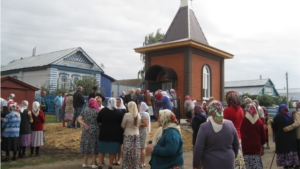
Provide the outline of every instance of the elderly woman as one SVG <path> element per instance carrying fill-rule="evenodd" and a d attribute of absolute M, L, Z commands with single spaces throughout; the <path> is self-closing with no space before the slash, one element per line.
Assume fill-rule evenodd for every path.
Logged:
<path fill-rule="evenodd" d="M 228 91 L 226 94 L 226 101 L 228 106 L 224 111 L 224 119 L 230 120 L 234 125 L 238 135 L 240 145 L 237 157 L 235 160 L 235 167 L 239 168 L 240 169 L 244 169 L 245 167 L 242 150 L 241 137 L 240 130 L 242 122 L 244 117 L 244 113 L 242 107 L 241 109 L 241 104 L 240 102 L 238 93 L 235 91 Z"/>
<path fill-rule="evenodd" d="M 194 116 L 192 119 L 192 123 L 193 135 L 193 143 L 192 141 L 193 146 L 195 146 L 195 142 L 197 137 L 198 131 L 200 127 L 200 125 L 204 123 L 205 121 L 206 123 L 207 117 L 206 113 L 204 109 L 202 109 L 202 107 L 198 105 L 197 104 L 194 108 L 195 115 Z"/>
<path fill-rule="evenodd" d="M 40 106 L 39 102 L 35 101 L 32 106 L 32 115 L 33 121 L 31 125 L 32 134 L 31 145 L 31 155 L 29 156 L 34 156 L 34 147 L 35 149 L 35 156 L 41 156 L 41 154 L 39 152 L 40 146 L 44 145 L 44 124 L 46 121 L 44 113 L 40 108 Z"/>
<path fill-rule="evenodd" d="M 183 143 L 181 134 L 181 130 L 174 113 L 167 109 L 159 111 L 158 125 L 160 126 L 155 133 L 152 144 L 147 145 L 147 151 L 151 153 L 151 161 L 148 163 L 151 165 L 151 169 L 165 169 L 170 168 L 172 169 L 183 168 Z"/>
<path fill-rule="evenodd" d="M 223 109 L 222 105 L 219 101 L 213 100 L 215 101 L 211 101 L 208 107 L 209 114 L 212 114 L 208 118 L 208 122 L 203 123 L 200 127 L 197 137 L 194 149 L 193 166 L 195 169 L 201 166 L 205 169 L 217 169 L 221 168 L 228 169 L 233 169 L 235 165 L 234 162 L 238 152 L 239 146 L 238 136 L 235 128 L 232 122 L 223 118 Z"/>
<path fill-rule="evenodd" d="M 22 158 L 26 157 L 25 153 L 27 145 L 28 146 L 30 146 L 31 142 L 31 123 L 33 122 L 32 115 L 31 111 L 29 110 L 28 109 L 28 101 L 24 100 L 23 100 L 20 105 L 20 114 L 21 118 L 20 129 L 20 149 L 18 158 Z"/>
<path fill-rule="evenodd" d="M 120 145 L 119 152 L 117 153 L 115 158 L 114 161 L 113 165 L 120 165 L 120 161 L 122 152 L 123 144 L 123 135 L 124 131 L 122 128 L 122 132 L 119 134 L 121 134 L 120 139 Z M 124 116 L 126 112 L 126 108 L 124 104 L 123 103 L 123 99 L 119 97 L 120 98 L 116 98 L 116 104 L 117 110 L 119 110 L 122 114 Z"/>
<path fill-rule="evenodd" d="M 109 154 L 109 169 L 112 169 L 113 161 L 114 160 L 116 155 L 119 151 L 120 141 L 122 131 L 121 124 L 123 115 L 120 111 L 116 109 L 116 99 L 114 98 L 110 98 L 107 103 L 107 107 L 103 108 L 99 113 L 97 120 L 100 124 L 101 123 L 100 127 L 99 142 L 98 147 L 99 145 L 99 165 L 98 169 L 102 169 L 103 160 L 105 153 Z"/>
<path fill-rule="evenodd" d="M 4 118 L 1 125 L 2 125 L 3 130 L 2 135 L 1 149 L 5 151 L 6 153 L 6 157 L 3 159 L 1 159 L 3 163 L 4 162 L 8 162 L 9 160 L 9 152 L 12 151 L 13 151 L 13 156 L 12 160 L 16 160 L 17 159 L 16 156 L 17 151 L 19 151 L 19 138 L 20 124 L 21 120 L 19 112 L 17 112 L 17 105 L 13 101 L 9 101 L 7 105 L 9 112 Z"/>
<path fill-rule="evenodd" d="M 190 123 L 191 123 L 192 118 L 194 113 L 193 114 L 194 106 L 195 106 L 192 100 L 189 95 L 186 95 L 185 98 L 184 107 L 184 111 L 187 118 L 187 122 Z"/>
<path fill-rule="evenodd" d="M 294 121 L 290 115 L 288 109 L 288 108 L 285 104 L 281 104 L 278 109 L 277 115 L 274 118 L 272 124 L 272 128 L 275 133 L 276 151 L 277 156 L 276 161 L 278 167 L 283 165 L 285 169 L 286 168 L 292 167 L 295 165 L 299 165 L 297 150 L 296 135 L 296 130 L 292 130 L 288 132 L 284 132 L 283 128 L 287 126 L 291 125 L 295 122 Z"/>
<path fill-rule="evenodd" d="M 88 103 L 88 107 L 85 108 L 81 113 L 78 118 L 78 122 L 83 126 L 82 130 L 82 134 L 80 144 L 80 153 L 84 154 L 83 164 L 82 167 L 88 167 L 88 157 L 90 153 L 92 156 L 92 168 L 97 168 L 96 163 L 96 154 L 98 154 L 98 140 L 97 142 L 99 132 L 99 128 L 98 124 L 97 119 L 99 108 L 98 104 L 94 98 L 91 98 Z"/>
<path fill-rule="evenodd" d="M 243 119 L 240 131 L 241 131 L 242 148 L 245 165 L 247 169 L 263 169 L 263 166 L 261 158 L 262 146 L 264 145 L 266 136 L 265 135 L 264 125 L 257 112 L 256 107 L 254 103 L 249 103 L 251 104 L 246 105 L 245 109 L 246 111 L 245 117 Z"/>
<path fill-rule="evenodd" d="M 146 166 L 145 161 L 146 155 L 145 146 L 146 148 L 146 143 L 147 133 L 149 132 L 151 127 L 150 118 L 149 114 L 146 112 L 148 109 L 148 107 L 146 103 L 144 102 L 142 102 L 138 104 L 138 107 L 139 113 L 141 117 L 141 123 L 139 129 L 140 138 L 141 152 L 141 166 L 144 167 Z M 147 132 L 147 128 L 148 126 L 148 130 Z"/>
<path fill-rule="evenodd" d="M 124 144 L 123 153 L 123 158 L 122 156 L 123 161 L 122 168 L 125 169 L 131 169 L 140 168 L 140 154 L 141 156 L 140 148 L 140 144 L 139 127 L 141 123 L 141 117 L 139 113 L 138 112 L 137 106 L 135 102 L 132 101 L 128 103 L 128 107 L 129 113 L 125 114 L 121 125 L 124 130 L 124 137 L 123 146 Z"/>
<path fill-rule="evenodd" d="M 74 114 L 73 101 L 73 96 L 70 92 L 66 97 L 65 102 L 66 102 L 65 107 L 65 111 L 64 109 L 65 114 L 64 117 L 64 121 L 68 122 L 67 123 L 67 127 L 69 128 L 72 128 L 72 122 Z"/>

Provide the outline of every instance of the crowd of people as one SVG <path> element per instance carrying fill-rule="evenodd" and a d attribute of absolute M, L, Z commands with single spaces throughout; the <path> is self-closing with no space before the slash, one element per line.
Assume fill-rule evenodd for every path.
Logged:
<path fill-rule="evenodd" d="M 41 156 L 40 147 L 44 145 L 45 141 L 44 136 L 44 124 L 46 120 L 44 113 L 41 109 L 41 104 L 37 101 L 32 102 L 32 110 L 28 110 L 28 101 L 24 100 L 19 104 L 14 101 L 15 94 L 11 94 L 8 100 L 1 98 L 1 150 L 5 152 L 6 155 L 2 154 L 1 161 L 3 162 L 7 162 L 11 160 L 15 161 L 18 158 L 32 157 L 36 157 Z M 26 147 L 30 147 L 30 154 L 26 154 Z M 14 157 L 10 158 L 10 154 L 11 150 L 13 152 L 13 156 Z"/>
<path fill-rule="evenodd" d="M 80 145 L 80 153 L 84 155 L 82 167 L 88 167 L 102 169 L 105 164 L 104 157 L 107 153 L 109 158 L 108 168 L 112 169 L 113 165 L 122 165 L 122 169 L 139 169 L 146 166 L 146 152 L 151 153 L 151 159 L 148 164 L 154 169 L 182 169 L 184 164 L 183 153 L 183 141 L 179 121 L 175 113 L 179 107 L 175 90 L 165 91 L 157 90 L 154 94 L 147 90 L 131 89 L 127 95 L 124 91 L 118 98 L 109 97 L 105 107 L 101 104 L 107 99 L 97 92 L 97 87 L 93 88 L 89 96 L 87 106 L 84 107 L 85 100 L 82 93 L 83 89 L 80 85 L 75 93 L 65 93 L 63 98 L 61 92 L 53 101 L 57 109 L 56 116 L 56 121 L 63 121 L 63 127 L 67 121 L 67 127 L 82 130 Z M 269 120 L 267 108 L 260 105 L 258 101 L 245 97 L 241 103 L 239 95 L 236 91 L 230 91 L 226 93 L 227 106 L 224 110 L 223 104 L 212 97 L 206 101 L 199 102 L 191 99 L 189 95 L 185 95 L 184 110 L 187 120 L 193 130 L 192 139 L 193 149 L 193 169 L 201 168 L 206 169 L 216 168 L 255 169 L 263 169 L 262 156 L 265 149 L 269 149 L 268 130 L 268 123 L 270 121 L 274 135 L 276 158 L 277 166 L 299 169 L 300 141 L 300 102 L 297 103 L 296 111 L 290 114 L 287 106 L 283 104 L 279 106 L 277 114 L 273 119 Z M 26 158 L 26 147 L 31 147 L 29 156 L 41 156 L 40 148 L 45 142 L 44 136 L 45 110 L 45 98 L 46 92 L 42 91 L 42 97 L 32 103 L 32 109 L 28 110 L 28 102 L 25 100 L 18 104 L 12 100 L 16 97 L 12 93 L 7 100 L 1 98 L 1 114 L 2 128 L 1 133 L 2 139 L 1 148 L 6 154 L 2 158 L 3 162 L 10 160 L 10 152 L 13 152 L 12 160 L 19 158 Z M 151 122 L 155 119 L 158 123 L 159 127 L 150 142 L 146 143 L 147 136 L 151 131 Z M 91 163 L 88 162 L 91 155 Z"/>

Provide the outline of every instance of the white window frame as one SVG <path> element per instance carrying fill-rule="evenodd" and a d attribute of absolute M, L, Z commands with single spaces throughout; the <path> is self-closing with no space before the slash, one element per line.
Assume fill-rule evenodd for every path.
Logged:
<path fill-rule="evenodd" d="M 203 68 L 202 79 L 202 86 L 203 98 L 204 100 L 208 100 L 209 99 L 211 95 L 210 90 L 211 92 L 211 73 L 209 68 L 206 64 Z"/>

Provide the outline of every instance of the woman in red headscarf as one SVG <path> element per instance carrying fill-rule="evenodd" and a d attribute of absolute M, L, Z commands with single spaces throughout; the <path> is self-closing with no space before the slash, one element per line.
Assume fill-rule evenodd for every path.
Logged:
<path fill-rule="evenodd" d="M 243 108 L 242 110 L 241 105 L 238 94 L 236 91 L 228 91 L 226 95 L 226 101 L 228 105 L 228 106 L 224 111 L 224 119 L 231 120 L 234 125 L 238 135 L 240 145 L 238 155 L 235 161 L 235 167 L 239 167 L 241 169 L 245 168 L 245 166 L 242 152 L 241 143 L 241 137 L 240 130 L 242 122 L 242 121 L 244 117 Z"/>

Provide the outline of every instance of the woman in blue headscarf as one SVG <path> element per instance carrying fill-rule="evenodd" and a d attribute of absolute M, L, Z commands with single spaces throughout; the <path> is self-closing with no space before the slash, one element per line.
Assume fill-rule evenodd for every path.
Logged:
<path fill-rule="evenodd" d="M 274 118 L 272 124 L 272 128 L 275 134 L 276 152 L 277 155 L 276 160 L 277 166 L 284 166 L 284 168 L 287 168 L 292 167 L 295 165 L 299 165 L 297 150 L 296 137 L 296 132 L 297 131 L 293 130 L 289 132 L 284 132 L 283 128 L 290 125 L 294 123 L 293 119 L 289 113 L 288 108 L 285 104 L 281 104 L 278 109 L 277 115 Z"/>

